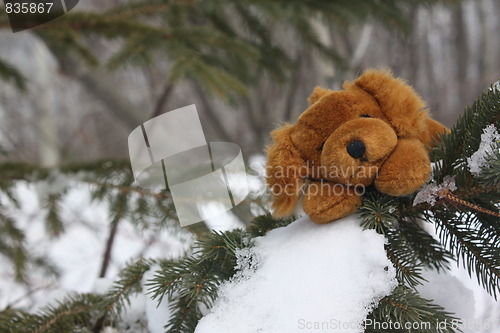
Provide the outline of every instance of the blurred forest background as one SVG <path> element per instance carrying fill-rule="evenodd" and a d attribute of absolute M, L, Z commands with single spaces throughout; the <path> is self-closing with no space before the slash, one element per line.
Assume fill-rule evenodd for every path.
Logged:
<path fill-rule="evenodd" d="M 7 80 L 0 81 L 0 144 L 10 159 L 26 161 L 48 166 L 73 161 L 128 157 L 127 136 L 136 126 L 158 114 L 193 103 L 197 105 L 208 141 L 230 141 L 241 145 L 245 157 L 262 152 L 271 129 L 282 121 L 294 121 L 306 107 L 306 99 L 316 84 L 338 90 L 344 80 L 353 79 L 366 68 L 387 66 L 414 86 L 427 102 L 434 117 L 450 127 L 468 104 L 499 77 L 500 69 L 500 2 L 496 0 L 440 1 L 387 1 L 385 5 L 377 1 L 356 2 L 328 1 L 290 2 L 280 11 L 281 1 L 269 5 L 264 1 L 256 1 L 253 8 L 247 8 L 247 2 L 227 1 L 145 1 L 134 3 L 117 0 L 86 0 L 62 18 L 38 28 L 13 34 L 3 14 L 0 34 L 0 71 Z M 15 85 L 23 82 L 15 70 L 25 78 L 25 91 L 19 90 Z"/>

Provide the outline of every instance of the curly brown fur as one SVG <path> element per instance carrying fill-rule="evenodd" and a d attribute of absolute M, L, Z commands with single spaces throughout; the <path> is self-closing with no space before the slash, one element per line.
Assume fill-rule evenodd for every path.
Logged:
<path fill-rule="evenodd" d="M 389 71 L 369 70 L 354 81 L 344 83 L 342 92 L 316 87 L 308 100 L 310 105 L 293 125 L 288 124 L 272 132 L 273 143 L 267 150 L 268 159 L 266 181 L 273 194 L 273 215 L 280 217 L 292 214 L 302 195 L 304 211 L 317 223 L 326 223 L 353 213 L 360 204 L 360 191 L 364 186 L 373 185 L 381 192 L 397 196 L 412 193 L 425 183 L 431 173 L 427 149 L 447 129 L 438 122 L 429 118 L 425 104 L 412 88 L 402 80 L 393 77 Z"/>

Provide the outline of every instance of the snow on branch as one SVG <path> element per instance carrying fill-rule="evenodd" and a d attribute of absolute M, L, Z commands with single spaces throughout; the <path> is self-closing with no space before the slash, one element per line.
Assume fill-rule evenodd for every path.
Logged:
<path fill-rule="evenodd" d="M 414 199 L 413 206 L 426 202 L 433 206 L 435 205 L 436 199 L 442 197 L 442 192 L 443 194 L 445 189 L 451 192 L 455 191 L 457 188 L 455 182 L 455 176 L 451 177 L 449 176 L 445 176 L 441 184 L 438 184 L 434 181 L 424 186 L 417 194 Z"/>
<path fill-rule="evenodd" d="M 500 136 L 496 128 L 492 123 L 484 128 L 481 137 L 481 141 L 480 145 L 478 149 L 472 156 L 467 159 L 468 166 L 470 171 L 473 175 L 479 175 L 483 166 L 486 165 L 487 157 L 493 155 L 495 144 L 500 141 Z"/>

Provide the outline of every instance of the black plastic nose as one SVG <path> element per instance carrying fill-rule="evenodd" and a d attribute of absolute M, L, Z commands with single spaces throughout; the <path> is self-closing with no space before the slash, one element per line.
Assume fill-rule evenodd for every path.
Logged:
<path fill-rule="evenodd" d="M 359 140 L 354 140 L 356 141 L 353 141 L 347 145 L 347 151 L 350 156 L 354 158 L 360 158 L 365 154 L 366 148 L 363 142 Z"/>

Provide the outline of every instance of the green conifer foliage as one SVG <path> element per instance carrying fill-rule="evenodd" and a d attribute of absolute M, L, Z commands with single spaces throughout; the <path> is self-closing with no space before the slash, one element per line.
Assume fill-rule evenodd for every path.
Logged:
<path fill-rule="evenodd" d="M 345 29 L 357 23 L 369 21 L 379 22 L 392 30 L 401 34 L 409 33 L 411 26 L 407 14 L 409 7 L 454 2 L 458 0 L 424 0 L 349 1 L 251 0 L 233 0 L 221 1 L 215 0 L 193 1 L 163 0 L 124 1 L 108 10 L 96 12 L 82 11 L 77 8 L 55 20 L 32 29 L 47 45 L 63 64 L 68 56 L 76 55 L 88 66 L 103 65 L 112 70 L 128 65 L 143 66 L 152 65 L 158 56 L 169 60 L 170 66 L 167 80 L 171 85 L 186 79 L 196 81 L 206 92 L 227 99 L 246 94 L 249 88 L 255 85 L 261 76 L 266 76 L 277 82 L 285 82 L 294 66 L 290 46 L 283 42 L 283 31 L 287 32 L 297 45 L 312 51 L 318 56 L 340 67 L 347 65 L 345 60 L 321 38 L 321 34 L 316 23 L 320 22 L 336 29 Z M 120 48 L 108 58 L 102 60 L 85 42 L 86 37 L 96 37 L 119 42 Z M 0 61 L 0 78 L 12 81 L 18 88 L 25 89 L 25 80 L 19 71 L 4 61 Z M 0 8 L 0 27 L 8 27 L 7 15 Z"/>
<path fill-rule="evenodd" d="M 151 0 L 125 3 L 104 13 L 72 12 L 35 32 L 60 56 L 73 51 L 92 66 L 100 62 L 83 41 L 83 36 L 93 35 L 122 41 L 121 47 L 105 64 L 112 69 L 128 64 L 141 65 L 151 63 L 154 53 L 167 54 L 172 63 L 169 79 L 172 83 L 187 78 L 195 79 L 210 92 L 219 95 L 243 93 L 257 80 L 254 69 L 258 67 L 277 80 L 284 80 L 291 65 L 290 56 L 285 47 L 275 40 L 273 29 L 279 26 L 291 29 L 305 45 L 338 64 L 343 62 L 338 55 L 322 43 L 310 17 L 339 26 L 372 17 L 405 31 L 404 4 L 417 1 L 263 1 L 169 1 Z M 487 155 L 479 174 L 471 173 L 467 161 L 479 148 L 483 129 L 491 124 L 500 130 L 500 91 L 492 87 L 467 109 L 449 134 L 443 136 L 431 155 L 434 164 L 431 181 L 440 184 L 448 177 L 454 177 L 457 190 L 437 193 L 435 203 L 423 202 L 413 206 L 415 196 L 398 198 L 376 193 L 367 194 L 358 212 L 364 228 L 373 229 L 387 237 L 386 253 L 396 269 L 399 285 L 366 319 L 404 324 L 417 321 L 432 323 L 429 332 L 456 332 L 450 324 L 438 329 L 440 322 L 452 323 L 456 318 L 441 307 L 421 297 L 414 288 L 426 282 L 422 275 L 423 268 L 446 271 L 453 263 L 463 265 L 494 298 L 500 291 L 500 163 L 499 142 L 491 142 L 493 154 Z M 199 237 L 188 254 L 178 260 L 142 259 L 125 267 L 106 295 L 76 294 L 35 313 L 11 307 L 0 310 L 0 332 L 98 332 L 107 326 L 117 326 L 133 295 L 143 293 L 160 303 L 169 303 L 171 316 L 165 328 L 166 332 L 193 332 L 201 315 L 200 307 L 210 308 L 216 299 L 218 287 L 236 273 L 236 251 L 253 246 L 253 238 L 265 235 L 269 230 L 288 225 L 292 220 L 277 220 L 267 214 L 255 218 L 246 230 L 211 233 L 202 226 L 189 227 Z M 16 183 L 46 181 L 63 175 L 88 185 L 94 199 L 110 203 L 110 221 L 117 223 L 127 217 L 139 228 L 146 229 L 168 227 L 181 233 L 169 191 L 150 191 L 134 186 L 129 162 L 111 160 L 62 166 L 56 171 L 22 163 L 4 163 L 0 165 L 0 192 L 13 203 L 18 202 L 12 191 Z M 17 280 L 23 281 L 28 267 L 40 267 L 57 276 L 50 263 L 25 249 L 25 236 L 12 217 L 0 205 L 0 255 L 10 260 Z M 64 189 L 45 198 L 46 217 L 45 228 L 53 238 L 65 232 L 59 213 L 60 201 L 66 193 Z M 19 73 L 5 62 L 0 61 L 0 76 L 23 88 L 25 81 Z M 142 285 L 143 276 L 154 266 L 153 278 Z M 425 224 L 436 227 L 438 240 L 426 231 Z M 374 327 L 367 327 L 367 332 L 388 332 Z"/>
<path fill-rule="evenodd" d="M 421 297 L 415 290 L 416 285 L 427 283 L 422 275 L 422 268 L 446 271 L 453 263 L 463 265 L 492 296 L 496 297 L 500 291 L 500 221 L 498 217 L 500 200 L 498 179 L 500 175 L 498 149 L 486 157 L 479 173 L 471 173 L 468 161 L 481 144 L 481 135 L 487 126 L 500 127 L 500 91 L 493 88 L 481 95 L 473 105 L 467 108 L 449 134 L 444 135 L 431 153 L 434 164 L 430 181 L 440 185 L 448 177 L 455 179 L 456 189 L 435 192 L 435 202 L 421 202 L 414 205 L 415 194 L 410 197 L 392 197 L 376 192 L 366 194 L 358 213 L 364 228 L 373 229 L 387 237 L 386 253 L 396 269 L 399 286 L 376 307 L 366 320 L 403 325 L 417 321 L 430 323 L 429 332 L 457 332 L 453 324 L 459 320 L 438 305 Z M 201 315 L 201 307 L 210 308 L 217 297 L 218 287 L 237 273 L 236 254 L 239 249 L 253 247 L 253 238 L 265 235 L 269 230 L 289 224 L 292 220 L 277 220 L 268 215 L 256 217 L 247 229 L 212 233 L 197 229 L 199 239 L 185 256 L 177 260 L 154 259 L 142 259 L 124 269 L 108 293 L 101 295 L 84 294 L 71 296 L 57 305 L 51 305 L 34 314 L 26 312 L 22 309 L 8 308 L 0 311 L 0 328 L 6 332 L 40 332 L 99 331 L 102 327 L 118 325 L 132 295 L 142 292 L 161 303 L 167 302 L 172 313 L 166 327 L 166 332 L 193 332 Z M 177 223 L 169 191 L 150 191 L 134 186 L 128 162 L 99 161 L 61 167 L 57 172 L 21 163 L 7 163 L 0 165 L 0 188 L 5 197 L 16 203 L 12 188 L 19 181 L 42 181 L 63 175 L 77 177 L 78 181 L 89 184 L 95 200 L 107 200 L 111 206 L 110 218 L 115 221 L 129 215 L 140 226 L 146 228 L 155 227 L 141 224 L 141 216 L 152 213 L 161 223 Z M 18 279 L 22 281 L 27 266 L 37 264 L 43 266 L 48 263 L 25 251 L 23 234 L 14 221 L 0 210 L 0 254 L 12 261 Z M 48 196 L 46 228 L 54 238 L 65 230 L 58 218 L 58 202 L 64 195 L 64 190 L 56 195 Z M 152 278 L 144 286 L 141 282 L 144 275 L 153 265 L 157 265 Z M 425 224 L 434 225 L 439 239 L 435 239 L 426 231 Z M 366 332 L 388 332 L 379 327 L 367 325 Z M 489 142 L 493 149 L 497 149 L 498 141 Z"/>

